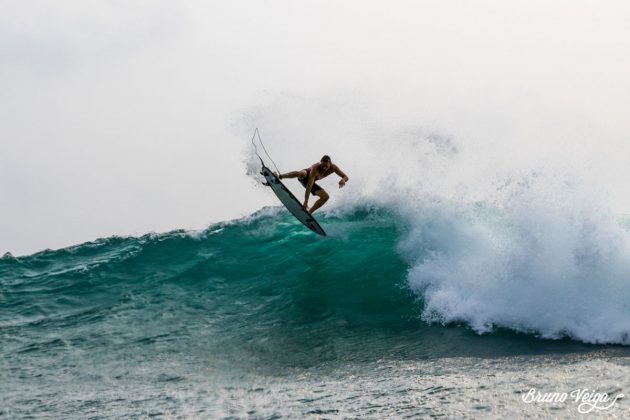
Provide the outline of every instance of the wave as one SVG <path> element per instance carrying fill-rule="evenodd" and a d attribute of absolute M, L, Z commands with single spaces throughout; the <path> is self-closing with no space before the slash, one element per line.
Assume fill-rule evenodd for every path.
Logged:
<path fill-rule="evenodd" d="M 299 364 L 302 356 L 316 348 L 323 360 L 344 357 L 361 358 L 381 352 L 423 355 L 458 355 L 475 340 L 466 327 L 502 341 L 505 334 L 517 339 L 568 338 L 587 343 L 629 344 L 630 318 L 626 232 L 617 224 L 605 224 L 593 214 L 566 220 L 564 212 L 540 215 L 533 206 L 496 209 L 481 205 L 467 206 L 429 200 L 411 212 L 391 203 L 374 206 L 356 205 L 319 214 L 330 237 L 314 237 L 281 208 L 266 208 L 247 218 L 213 225 L 201 232 L 178 231 L 134 237 L 113 237 L 58 250 L 49 250 L 25 257 L 5 257 L 0 262 L 0 326 L 9 337 L 35 337 L 43 331 L 59 331 L 21 347 L 17 338 L 13 350 L 24 351 L 90 338 L 106 346 L 117 345 L 126 337 L 131 342 L 183 340 L 191 346 L 204 346 L 228 359 L 238 346 L 254 360 L 277 357 L 280 348 L 287 364 Z"/>

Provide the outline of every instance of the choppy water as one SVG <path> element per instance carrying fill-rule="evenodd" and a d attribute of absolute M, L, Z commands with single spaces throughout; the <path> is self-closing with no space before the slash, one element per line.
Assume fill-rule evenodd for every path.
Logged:
<path fill-rule="evenodd" d="M 0 417 L 98 418 L 137 417 L 363 417 L 398 416 L 501 417 L 519 415 L 578 416 L 577 404 L 524 404 L 521 394 L 534 386 L 544 392 L 567 392 L 579 388 L 630 394 L 630 372 L 628 286 L 622 251 L 604 255 L 597 236 L 582 236 L 583 242 L 555 244 L 556 259 L 562 259 L 566 249 L 573 249 L 574 260 L 557 265 L 542 260 L 548 246 L 543 233 L 528 245 L 533 252 L 524 256 L 522 242 L 528 232 L 512 220 L 485 212 L 467 221 L 465 230 L 443 215 L 411 219 L 385 209 L 360 209 L 319 215 L 329 237 L 315 237 L 281 209 L 271 208 L 241 220 L 211 226 L 203 232 L 180 231 L 126 238 L 112 237 L 64 249 L 15 258 L 7 254 L 0 262 Z M 629 406 L 622 400 L 601 415 L 629 416 Z M 474 244 L 485 226 L 498 226 L 493 234 Z M 604 289 L 584 289 L 589 281 L 608 286 Z M 581 282 L 578 288 L 566 286 L 570 281 Z"/>

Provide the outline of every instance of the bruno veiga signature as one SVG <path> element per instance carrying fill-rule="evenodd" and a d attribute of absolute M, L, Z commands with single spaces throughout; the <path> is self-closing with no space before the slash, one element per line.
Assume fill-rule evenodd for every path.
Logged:
<path fill-rule="evenodd" d="M 568 393 L 564 392 L 550 392 L 542 393 L 534 388 L 532 388 L 521 396 L 523 402 L 527 404 L 536 403 L 563 403 L 568 400 L 578 404 L 578 411 L 582 414 L 587 414 L 594 410 L 604 411 L 609 409 L 614 405 L 618 399 L 624 398 L 624 394 L 620 393 L 613 397 L 609 396 L 608 393 L 603 393 L 594 391 L 587 388 L 580 389 L 576 389 Z"/>

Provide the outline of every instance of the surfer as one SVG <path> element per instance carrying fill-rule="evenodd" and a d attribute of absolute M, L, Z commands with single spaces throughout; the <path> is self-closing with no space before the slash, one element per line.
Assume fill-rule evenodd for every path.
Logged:
<path fill-rule="evenodd" d="M 308 207 L 309 194 L 320 197 L 311 208 L 310 211 L 311 214 L 324 205 L 329 198 L 328 194 L 322 187 L 315 183 L 316 180 L 320 180 L 328 176 L 334 172 L 342 178 L 339 182 L 339 188 L 344 187 L 349 178 L 338 166 L 332 163 L 331 159 L 328 155 L 324 155 L 319 162 L 314 164 L 308 168 L 298 171 L 294 171 L 278 175 L 278 179 L 289 178 L 298 178 L 298 180 L 306 189 L 304 202 L 302 207 L 309 212 Z"/>

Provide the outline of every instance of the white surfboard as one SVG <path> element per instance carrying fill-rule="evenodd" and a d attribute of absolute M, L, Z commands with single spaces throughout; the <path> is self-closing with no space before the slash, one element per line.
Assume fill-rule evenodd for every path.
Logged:
<path fill-rule="evenodd" d="M 265 178 L 268 184 L 279 199 L 292 215 L 308 228 L 312 231 L 322 236 L 326 236 L 325 232 L 311 214 L 306 211 L 298 200 L 280 180 L 263 164 L 261 173 Z"/>

